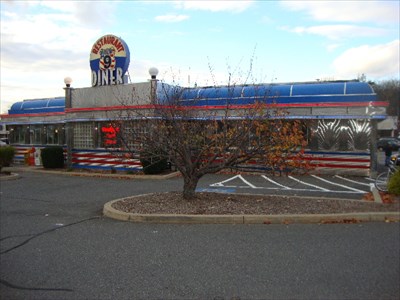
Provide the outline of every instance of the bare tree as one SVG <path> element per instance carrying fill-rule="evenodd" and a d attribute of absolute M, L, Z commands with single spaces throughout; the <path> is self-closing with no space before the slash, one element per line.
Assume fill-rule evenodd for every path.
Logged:
<path fill-rule="evenodd" d="M 302 158 L 303 148 L 305 144 L 300 122 L 284 120 L 286 112 L 276 108 L 270 96 L 257 85 L 246 86 L 247 90 L 252 89 L 253 98 L 247 103 L 241 103 L 237 100 L 244 86 L 229 85 L 225 87 L 213 87 L 201 89 L 182 88 L 158 82 L 157 97 L 153 97 L 151 104 L 146 110 L 124 112 L 125 115 L 122 130 L 118 131 L 127 149 L 134 152 L 140 151 L 148 156 L 153 157 L 155 161 L 167 158 L 181 173 L 184 179 L 183 194 L 184 199 L 194 199 L 197 185 L 201 177 L 209 173 L 214 173 L 229 167 L 238 167 L 252 160 L 265 167 L 281 170 L 288 167 L 293 168 L 299 167 L 303 162 Z M 211 95 L 217 96 L 219 102 L 211 108 L 207 103 Z M 225 94 L 217 95 L 223 89 Z M 196 96 L 189 95 L 195 92 Z"/>

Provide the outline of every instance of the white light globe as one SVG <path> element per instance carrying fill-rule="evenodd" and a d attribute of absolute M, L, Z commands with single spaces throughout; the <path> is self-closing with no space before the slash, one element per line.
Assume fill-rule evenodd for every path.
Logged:
<path fill-rule="evenodd" d="M 149 73 L 153 79 L 154 78 L 158 75 L 159 72 L 157 68 L 153 67 L 152 66 L 149 70 Z"/>
<path fill-rule="evenodd" d="M 70 77 L 65 77 L 64 79 L 64 83 L 65 83 L 68 88 L 72 82 L 72 78 Z"/>

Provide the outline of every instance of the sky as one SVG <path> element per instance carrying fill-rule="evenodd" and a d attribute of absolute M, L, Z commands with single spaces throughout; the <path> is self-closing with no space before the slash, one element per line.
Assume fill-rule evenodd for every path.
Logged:
<path fill-rule="evenodd" d="M 91 72 L 89 62 L 90 51 L 94 43 L 103 35 L 112 34 L 122 38 L 129 47 L 130 55 L 129 75 L 132 82 L 143 82 L 149 80 L 148 68 L 155 67 L 159 70 L 158 79 L 183 86 L 202 86 L 236 84 L 302 82 L 307 81 L 357 79 L 364 74 L 367 80 L 379 82 L 390 79 L 400 79 L 399 22 L 400 0 L 314 1 L 150 1 L 7 1 L 1 0 L 1 26 L 0 113 L 6 113 L 14 102 L 30 99 L 63 96 L 64 77 L 72 77 L 72 88 L 91 87 Z"/>

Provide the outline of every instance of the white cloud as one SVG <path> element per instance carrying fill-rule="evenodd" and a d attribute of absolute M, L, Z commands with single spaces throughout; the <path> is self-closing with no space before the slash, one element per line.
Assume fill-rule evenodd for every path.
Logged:
<path fill-rule="evenodd" d="M 265 16 L 262 16 L 259 22 L 262 24 L 271 24 L 275 22 L 275 21 L 272 17 L 264 15 Z"/>
<path fill-rule="evenodd" d="M 7 11 L 8 5 L 2 12 L 1 32 L 2 46 L 2 51 L 9 52 L 17 51 L 33 60 L 43 58 L 43 54 L 52 53 L 52 57 L 58 51 L 63 51 L 67 50 L 73 53 L 88 51 L 91 45 L 97 38 L 101 31 L 100 27 L 92 28 L 85 25 L 90 19 L 90 17 L 83 18 L 78 15 L 84 12 L 90 7 L 86 4 L 77 6 L 77 2 L 44 1 L 39 3 L 42 5 L 52 6 L 52 11 L 46 13 L 36 14 L 31 14 L 22 9 L 13 14 Z M 42 55 L 37 56 L 39 48 L 41 49 Z M 55 11 L 53 7 L 58 7 Z M 34 6 L 31 2 L 30 6 Z M 36 54 L 35 56 L 30 54 Z"/>
<path fill-rule="evenodd" d="M 29 98 L 39 98 L 63 95 L 63 78 L 70 75 L 77 86 L 90 86 L 89 53 L 92 45 L 101 34 L 102 29 L 96 25 L 108 26 L 100 21 L 101 9 L 108 9 L 109 4 L 101 2 L 94 5 L 89 3 L 65 1 L 52 1 L 2 3 L 1 19 L 1 74 L 8 74 L 2 77 L 1 84 L 1 104 L 0 113 L 4 113 L 13 102 Z M 31 9 L 41 9 L 39 14 L 33 14 Z M 113 10 L 106 10 L 111 17 Z M 43 6 L 47 7 L 45 13 Z"/>
<path fill-rule="evenodd" d="M 328 38 L 332 40 L 349 39 L 356 37 L 365 37 L 380 36 L 384 35 L 389 32 L 384 29 L 379 28 L 362 26 L 350 25 L 320 25 L 322 26 L 317 26 L 303 27 L 299 26 L 294 28 L 282 27 L 282 29 L 292 32 L 300 34 L 311 34 L 323 36 Z"/>
<path fill-rule="evenodd" d="M 359 74 L 365 74 L 369 78 L 373 78 L 377 79 L 381 78 L 394 77 L 399 78 L 400 74 L 399 51 L 400 51 L 399 46 L 400 40 L 395 40 L 389 43 L 372 46 L 366 45 L 349 49 L 343 53 L 334 61 L 332 65 L 336 73 L 335 78 L 354 78 Z"/>
<path fill-rule="evenodd" d="M 237 1 L 221 0 L 216 1 L 175 1 L 174 3 L 177 8 L 192 10 L 202 10 L 214 12 L 221 12 L 226 11 L 235 13 L 239 13 L 244 11 L 252 5 L 254 1 L 250 0 L 244 1 Z"/>
<path fill-rule="evenodd" d="M 364 22 L 373 22 L 378 24 L 393 23 L 397 24 L 399 21 L 399 9 L 400 3 L 397 1 L 380 0 L 376 1 L 281 1 L 281 5 L 284 7 L 294 11 L 305 11 L 309 16 L 315 20 L 322 21 L 347 22 L 355 23 Z"/>
<path fill-rule="evenodd" d="M 88 57 L 91 46 L 96 40 L 99 35 L 99 31 L 82 28 L 78 25 L 71 23 L 70 26 L 63 26 L 59 22 L 68 19 L 68 16 L 61 14 L 58 19 L 56 15 L 43 16 L 45 15 L 30 16 L 20 21 L 18 17 L 14 18 L 3 19 L 1 23 L 1 38 L 2 42 L 1 61 L 1 74 L 7 74 L 7 79 L 16 72 L 17 74 L 13 75 L 16 81 L 24 83 L 35 81 L 29 76 L 38 77 L 47 82 L 54 82 L 56 74 L 53 69 L 62 70 L 68 72 L 75 70 L 82 69 L 81 66 L 87 66 L 89 61 L 84 58 Z M 58 80 L 62 81 L 66 74 L 60 74 Z M 28 74 L 32 72 L 37 75 Z M 48 76 L 45 72 L 49 72 Z"/>
<path fill-rule="evenodd" d="M 72 12 L 76 10 L 76 5 L 74 2 L 66 1 L 42 1 L 36 3 L 44 7 L 50 8 L 53 10 L 55 10 L 65 12 Z"/>
<path fill-rule="evenodd" d="M 170 14 L 168 15 L 157 16 L 156 15 L 155 20 L 159 22 L 174 23 L 183 21 L 189 19 L 189 16 L 185 15 L 174 15 Z"/>
<path fill-rule="evenodd" d="M 331 52 L 335 50 L 336 49 L 342 45 L 340 44 L 330 44 L 326 46 L 326 49 L 329 51 L 327 52 Z"/>
<path fill-rule="evenodd" d="M 78 23 L 87 27 L 87 26 L 94 27 L 103 26 L 106 24 L 112 24 L 114 20 L 114 14 L 116 5 L 109 1 L 41 1 L 40 5 L 50 8 L 53 10 L 58 11 L 71 15 L 76 21 Z M 105 13 L 108 17 L 104 18 Z"/>
<path fill-rule="evenodd" d="M 9 48 L 18 49 L 20 44 L 30 44 L 32 48 L 36 46 L 46 49 L 50 51 L 66 49 L 70 48 L 74 53 L 79 49 L 87 49 L 87 42 L 92 40 L 100 33 L 97 29 L 93 30 L 82 27 L 78 24 L 71 23 L 68 27 L 63 25 L 64 22 L 70 22 L 69 15 L 61 15 L 55 14 L 53 15 L 43 15 L 29 16 L 22 20 L 17 17 L 10 19 L 2 20 L 1 24 L 2 38 L 2 48 Z M 30 49 L 25 49 L 28 53 Z"/>

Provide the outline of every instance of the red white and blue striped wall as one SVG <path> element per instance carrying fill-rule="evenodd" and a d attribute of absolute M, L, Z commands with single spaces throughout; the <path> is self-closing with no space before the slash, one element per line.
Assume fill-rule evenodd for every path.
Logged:
<path fill-rule="evenodd" d="M 335 173 L 340 174 L 369 175 L 370 165 L 370 154 L 367 152 L 349 152 L 315 151 L 305 151 L 304 159 L 308 161 L 314 172 L 325 173 Z M 114 151 L 103 149 L 95 149 L 91 150 L 83 149 L 74 149 L 72 155 L 72 167 L 76 169 L 107 170 L 113 170 L 125 172 L 140 172 L 142 168 L 138 154 L 134 154 L 126 151 Z M 31 146 L 18 146 L 14 162 L 21 164 L 25 164 L 25 153 L 33 147 Z M 254 162 L 250 162 L 244 165 L 241 165 L 241 169 L 250 171 L 253 170 L 262 171 L 268 169 Z M 45 146 L 37 147 L 34 148 L 40 149 Z"/>

